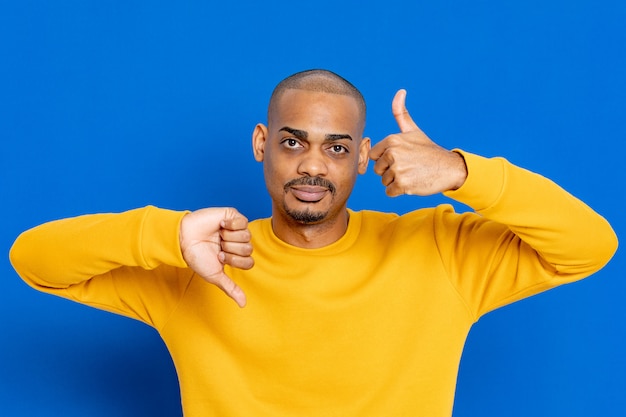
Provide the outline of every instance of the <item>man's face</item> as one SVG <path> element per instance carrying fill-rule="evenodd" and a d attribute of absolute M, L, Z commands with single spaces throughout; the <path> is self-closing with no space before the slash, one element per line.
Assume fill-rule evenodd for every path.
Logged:
<path fill-rule="evenodd" d="M 316 224 L 336 218 L 338 214 L 345 212 L 346 202 L 353 188 L 358 173 L 362 174 L 366 171 L 370 146 L 369 139 L 362 137 L 363 123 L 356 100 L 349 96 L 302 90 L 290 89 L 285 91 L 270 111 L 268 126 L 257 125 L 252 138 L 256 160 L 264 162 L 264 173 L 267 187 L 273 203 L 273 215 L 303 224 Z"/>

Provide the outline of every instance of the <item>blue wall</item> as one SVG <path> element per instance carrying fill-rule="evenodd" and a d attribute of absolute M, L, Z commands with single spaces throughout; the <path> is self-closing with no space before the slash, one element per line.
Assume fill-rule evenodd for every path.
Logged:
<path fill-rule="evenodd" d="M 41 2 L 23 0 L 0 2 L 0 225 L 0 251 L 6 255 L 18 232 L 45 221 L 90 212 L 119 211 L 148 204 L 178 209 L 231 204 L 251 218 L 270 215 L 270 206 L 263 184 L 261 167 L 251 158 L 250 136 L 254 123 L 265 120 L 265 108 L 273 85 L 292 72 L 320 66 L 340 73 L 360 87 L 370 105 L 366 133 L 376 142 L 397 129 L 389 105 L 397 88 L 407 88 L 409 109 L 419 125 L 438 143 L 490 156 L 499 155 L 554 179 L 609 219 L 620 236 L 625 236 L 623 185 L 626 94 L 626 4 L 622 1 L 446 1 L 344 2 L 320 0 L 313 3 L 247 1 L 216 5 L 205 2 L 111 1 L 107 2 L 69 1 Z M 607 267 L 592 278 L 511 305 L 482 318 L 470 334 L 460 370 L 454 416 L 622 416 L 626 407 L 626 360 L 624 254 L 621 250 Z M 0 416 L 171 416 L 180 414 L 177 379 L 169 356 L 155 331 L 139 323 L 32 291 L 18 279 L 5 256 L 0 262 Z M 442 197 L 389 199 L 372 170 L 359 180 L 350 206 L 401 212 L 446 201 Z"/>

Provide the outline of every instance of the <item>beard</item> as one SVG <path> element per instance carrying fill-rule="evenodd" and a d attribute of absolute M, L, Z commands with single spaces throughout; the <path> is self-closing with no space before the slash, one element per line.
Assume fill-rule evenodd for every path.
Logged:
<path fill-rule="evenodd" d="M 294 220 L 299 223 L 304 224 L 313 224 L 318 223 L 325 219 L 328 215 L 328 211 L 311 211 L 310 209 L 302 210 L 293 210 L 286 207 L 285 208 L 286 213 Z"/>
<path fill-rule="evenodd" d="M 297 210 L 291 209 L 284 205 L 283 207 L 286 213 L 295 221 L 302 224 L 313 224 L 318 223 L 325 219 L 328 215 L 330 211 L 315 211 L 308 208 L 304 210 Z M 334 198 L 336 191 L 335 185 L 331 182 L 324 178 L 318 177 L 301 177 L 287 182 L 284 187 L 286 193 L 290 187 L 295 186 L 302 185 L 319 186 L 327 188 L 331 194 L 331 198 Z M 309 204 L 313 205 L 316 203 L 311 203 Z"/>

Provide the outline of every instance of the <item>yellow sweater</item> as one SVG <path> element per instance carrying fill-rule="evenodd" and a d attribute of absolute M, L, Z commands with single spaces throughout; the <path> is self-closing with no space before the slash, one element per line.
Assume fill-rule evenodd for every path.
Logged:
<path fill-rule="evenodd" d="M 350 213 L 349 229 L 340 240 L 324 248 L 310 250 L 293 247 L 279 240 L 273 233 L 269 218 L 251 222 L 256 266 L 250 271 L 227 269 L 227 273 L 246 291 L 249 305 L 240 310 L 232 300 L 188 270 L 179 250 L 179 224 L 184 213 L 148 207 L 119 214 L 90 215 L 48 223 L 21 234 L 11 251 L 12 263 L 25 281 L 37 289 L 144 321 L 157 329 L 168 347 L 178 372 L 184 412 L 187 417 L 372 416 L 451 416 L 459 360 L 467 333 L 474 322 L 487 311 L 550 288 L 585 277 L 601 268 L 612 256 L 618 243 L 612 230 L 604 219 L 547 179 L 514 166 L 501 158 L 487 159 L 464 152 L 470 174 L 463 188 L 446 194 L 473 207 L 477 213 L 455 214 L 449 205 L 419 210 L 402 216 L 368 211 Z"/>

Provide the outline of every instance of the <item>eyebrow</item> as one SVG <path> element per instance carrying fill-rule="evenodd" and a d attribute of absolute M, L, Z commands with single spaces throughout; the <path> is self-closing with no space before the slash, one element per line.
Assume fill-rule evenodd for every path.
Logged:
<path fill-rule="evenodd" d="M 291 128 L 287 126 L 283 126 L 285 127 L 280 128 L 279 131 L 285 131 L 291 134 L 297 138 L 300 139 L 307 139 L 308 137 L 308 132 L 301 130 Z"/>
<path fill-rule="evenodd" d="M 291 128 L 287 126 L 282 127 L 278 131 L 284 131 L 289 133 L 299 139 L 306 140 L 308 137 L 308 132 L 302 130 L 296 129 Z M 348 134 L 325 134 L 325 141 L 329 142 L 336 141 L 344 139 L 352 140 L 352 137 Z"/>
<path fill-rule="evenodd" d="M 352 140 L 352 138 L 350 135 L 346 134 L 328 134 L 326 135 L 325 136 L 325 141 L 335 141 L 345 139 Z"/>

